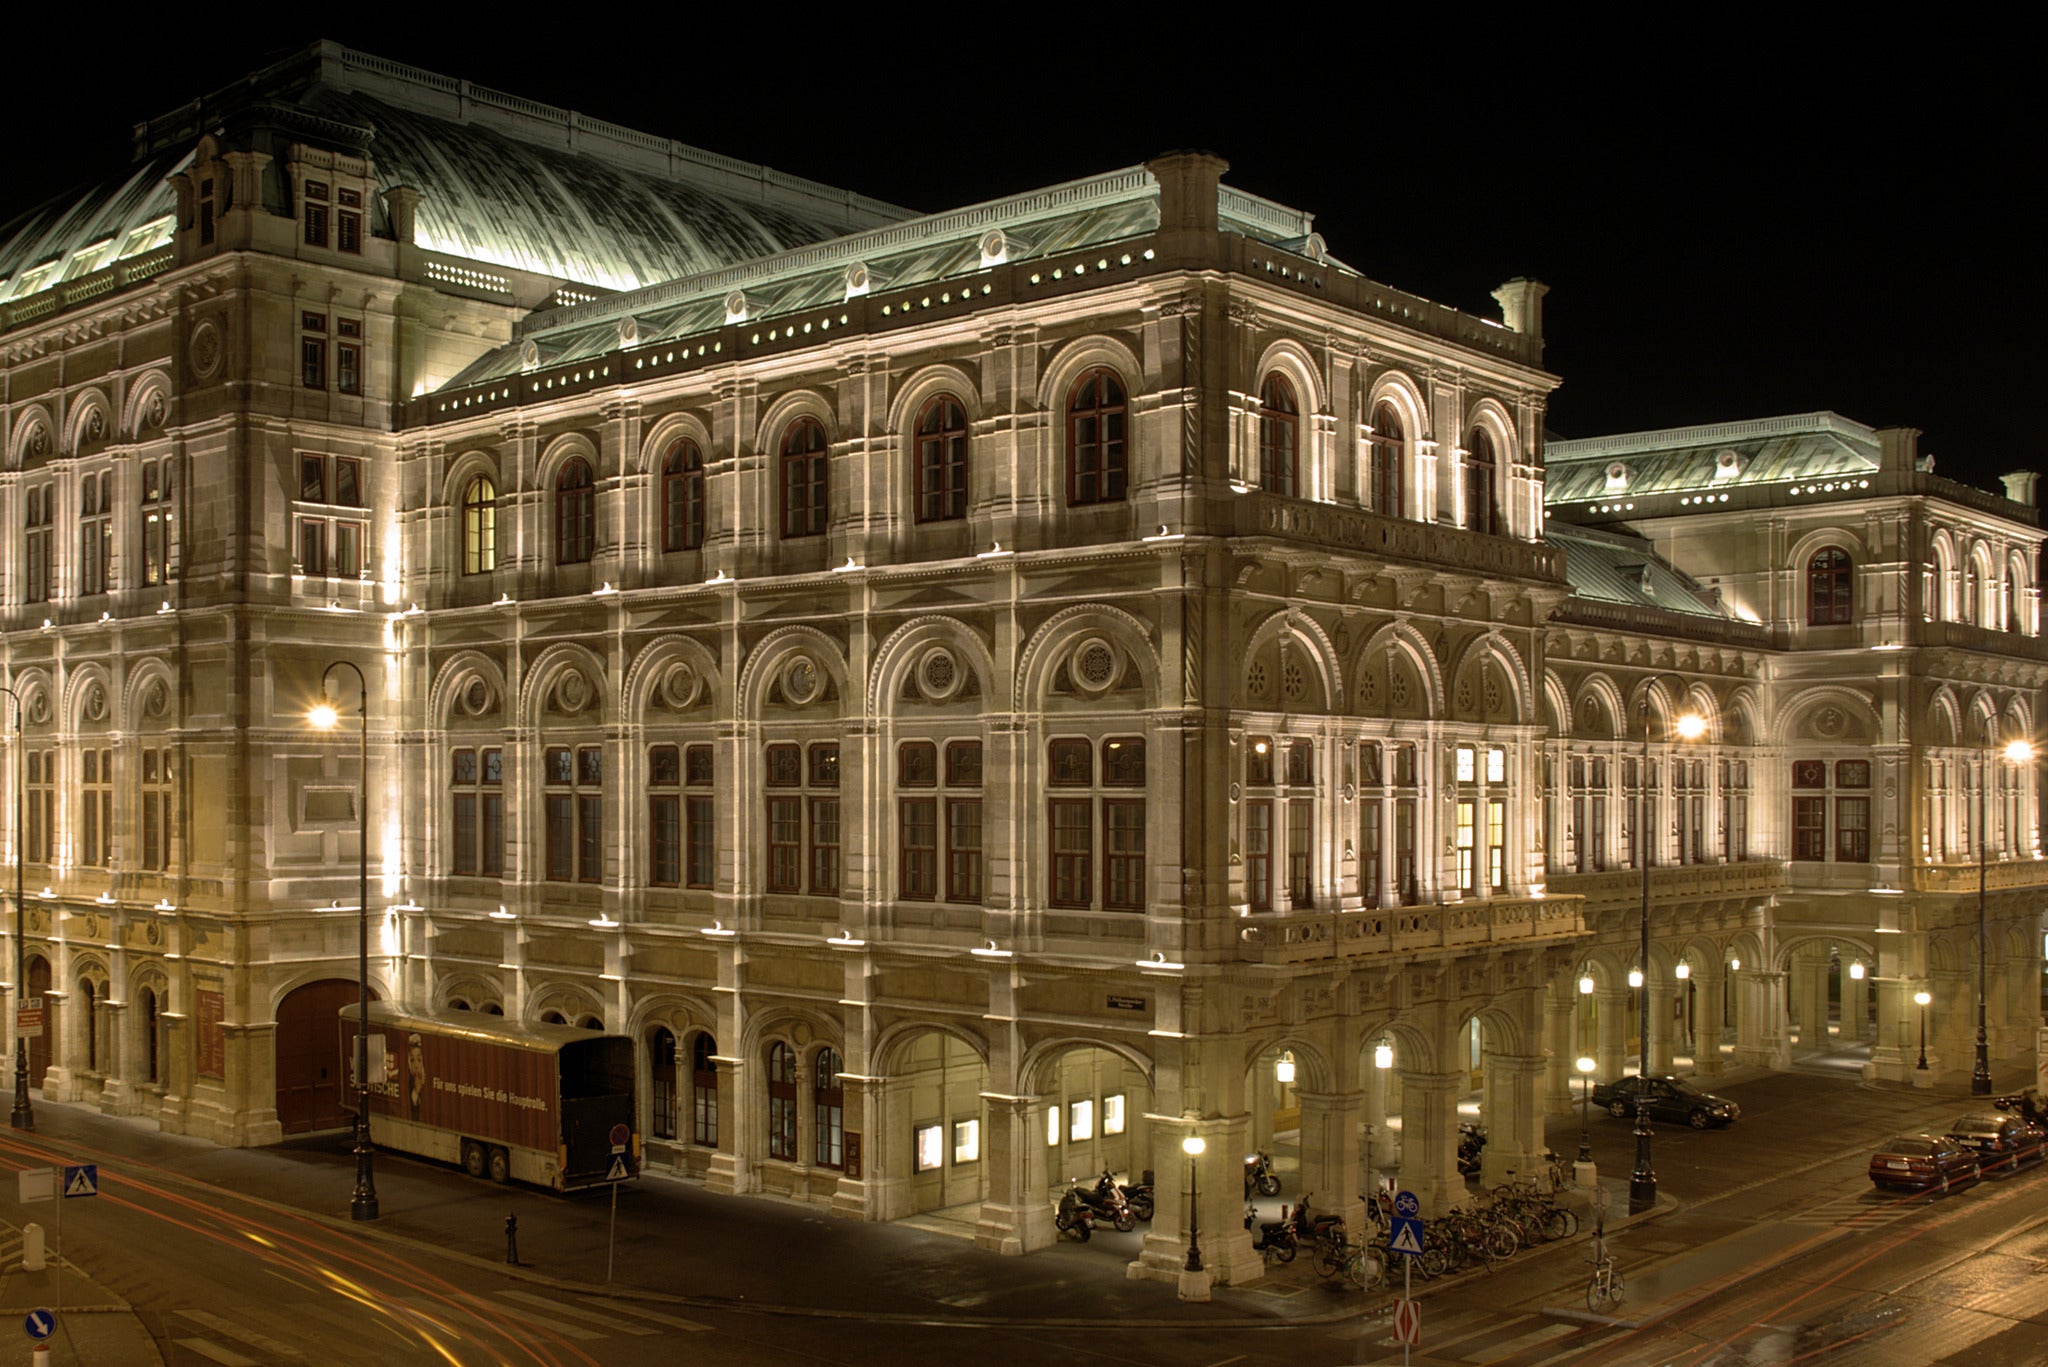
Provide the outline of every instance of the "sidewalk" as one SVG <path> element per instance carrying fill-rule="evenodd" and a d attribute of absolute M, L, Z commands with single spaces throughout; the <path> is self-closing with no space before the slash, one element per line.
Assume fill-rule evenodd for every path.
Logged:
<path fill-rule="evenodd" d="M 69 1364 L 121 1364 L 125 1367 L 161 1367 L 163 1360 L 152 1336 L 132 1308 L 69 1260 L 60 1261 L 51 1252 L 42 1271 L 30 1272 L 22 1267 L 23 1227 L 0 1219 L 0 1320 L 22 1324 L 33 1311 L 55 1312 L 56 1330 L 49 1340 L 51 1367 Z"/>

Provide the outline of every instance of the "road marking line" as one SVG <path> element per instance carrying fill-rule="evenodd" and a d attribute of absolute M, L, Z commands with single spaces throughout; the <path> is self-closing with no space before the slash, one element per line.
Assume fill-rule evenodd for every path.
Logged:
<path fill-rule="evenodd" d="M 635 1303 L 597 1296 L 581 1296 L 584 1302 L 614 1310 L 619 1313 L 635 1316 L 673 1328 L 694 1332 L 711 1331 L 712 1326 L 646 1308 Z"/>
<path fill-rule="evenodd" d="M 247 1358 L 202 1339 L 179 1339 L 174 1342 L 180 1347 L 225 1367 L 263 1367 L 258 1360 Z"/>
<path fill-rule="evenodd" d="M 496 1293 L 502 1298 L 517 1301 L 556 1315 L 595 1326 L 602 1330 L 637 1335 L 655 1335 L 661 1331 L 643 1326 L 621 1323 L 615 1318 L 576 1308 L 551 1298 L 518 1289 L 506 1289 Z M 552 1327 L 574 1334 L 567 1326 L 557 1324 Z"/>
<path fill-rule="evenodd" d="M 306 1361 L 301 1352 L 288 1344 L 273 1339 L 215 1313 L 201 1309 L 179 1309 L 176 1314 L 213 1332 L 239 1341 L 280 1359 L 296 1362 Z"/>

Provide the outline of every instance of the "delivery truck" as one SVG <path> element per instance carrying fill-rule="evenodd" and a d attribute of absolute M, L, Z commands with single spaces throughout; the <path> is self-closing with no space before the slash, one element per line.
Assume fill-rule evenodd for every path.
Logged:
<path fill-rule="evenodd" d="M 519 1025 L 500 1017 L 465 1011 L 415 1012 L 374 1001 L 368 1005 L 371 1139 L 377 1147 L 458 1164 L 470 1175 L 500 1182 L 518 1180 L 564 1192 L 637 1176 L 640 1154 L 635 1102 L 633 1042 L 629 1038 L 566 1025 Z M 344 1105 L 353 1112 L 358 1100 L 352 1087 L 360 1011 L 353 1003 L 339 1013 Z"/>

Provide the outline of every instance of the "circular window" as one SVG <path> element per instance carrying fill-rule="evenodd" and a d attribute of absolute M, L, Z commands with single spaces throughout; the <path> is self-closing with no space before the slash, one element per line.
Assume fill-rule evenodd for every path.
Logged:
<path fill-rule="evenodd" d="M 192 331 L 190 338 L 190 354 L 195 374 L 204 379 L 212 377 L 218 369 L 222 352 L 222 342 L 218 328 L 210 319 L 199 323 Z"/>
<path fill-rule="evenodd" d="M 1073 672 L 1076 683 L 1081 687 L 1092 692 L 1105 691 L 1115 684 L 1119 671 L 1119 656 L 1115 649 L 1107 642 L 1099 638 L 1091 638 L 1080 643 L 1073 655 Z"/>
<path fill-rule="evenodd" d="M 94 722 L 104 720 L 106 713 L 106 695 L 103 687 L 95 683 L 87 691 L 84 703 L 84 712 L 87 719 Z"/>
<path fill-rule="evenodd" d="M 146 715 L 152 718 L 160 718 L 166 714 L 169 704 L 169 690 L 165 682 L 160 679 L 155 682 L 146 695 L 143 706 Z"/>
<path fill-rule="evenodd" d="M 558 707 L 565 712 L 580 712 L 586 706 L 589 696 L 589 686 L 583 675 L 577 671 L 571 671 L 562 678 L 556 689 L 556 699 Z"/>
<path fill-rule="evenodd" d="M 951 697 L 960 685 L 961 671 L 951 651 L 944 647 L 936 647 L 926 653 L 918 666 L 917 679 L 920 690 L 930 700 L 939 701 Z"/>
<path fill-rule="evenodd" d="M 699 677 L 691 665 L 679 662 L 671 667 L 663 678 L 662 697 L 669 707 L 676 709 L 688 708 L 696 699 L 699 686 Z"/>
<path fill-rule="evenodd" d="M 491 690 L 487 682 L 481 678 L 472 678 L 465 688 L 462 696 L 463 706 L 470 716 L 479 716 L 484 714 L 491 709 Z"/>
<path fill-rule="evenodd" d="M 786 667 L 783 679 L 785 696 L 794 704 L 806 704 L 816 699 L 820 690 L 820 675 L 816 664 L 810 657 L 799 655 Z"/>

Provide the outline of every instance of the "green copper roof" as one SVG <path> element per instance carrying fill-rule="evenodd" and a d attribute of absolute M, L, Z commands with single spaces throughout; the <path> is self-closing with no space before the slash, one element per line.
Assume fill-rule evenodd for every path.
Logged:
<path fill-rule="evenodd" d="M 1749 486 L 1872 476 L 1880 467 L 1876 432 L 1833 413 L 1822 412 L 1742 422 L 1634 433 L 1577 441 L 1553 441 L 1545 449 L 1545 504 L 1551 506 L 1669 493 L 1721 493 Z"/>

